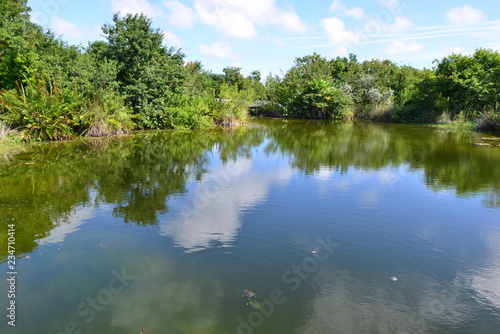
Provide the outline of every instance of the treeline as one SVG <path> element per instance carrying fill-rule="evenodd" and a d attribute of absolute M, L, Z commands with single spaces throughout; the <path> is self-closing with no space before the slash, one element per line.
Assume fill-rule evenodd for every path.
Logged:
<path fill-rule="evenodd" d="M 240 73 L 241 68 L 229 67 L 224 70 L 224 74 L 214 74 L 205 70 L 200 62 L 187 62 L 181 50 L 163 46 L 163 34 L 152 26 L 152 21 L 144 15 L 114 15 L 112 23 L 103 25 L 102 29 L 105 40 L 91 43 L 85 48 L 68 45 L 52 33 L 31 22 L 26 0 L 3 0 L 0 4 L 0 127 L 3 136 L 14 128 L 26 140 L 66 139 L 81 135 L 102 136 L 122 133 L 135 129 L 182 128 L 203 128 L 221 124 L 241 123 L 248 111 L 242 106 L 229 100 L 263 99 L 266 91 L 260 80 L 260 73 L 256 71 L 246 78 Z"/>
<path fill-rule="evenodd" d="M 408 66 L 400 66 L 389 60 L 373 60 L 361 62 L 352 54 L 347 57 L 339 57 L 330 60 L 315 54 L 296 59 L 294 64 L 282 77 L 272 76 L 267 79 L 268 97 L 274 104 L 264 106 L 257 113 L 266 115 L 308 118 L 361 119 L 398 122 L 425 123 L 476 122 L 478 128 L 500 131 L 500 53 L 485 49 L 479 49 L 471 56 L 453 54 L 435 62 L 434 70 L 421 70 Z"/>
<path fill-rule="evenodd" d="M 399 122 L 425 123 L 474 122 L 481 129 L 500 131 L 500 53 L 480 48 L 471 56 L 453 55 L 435 61 L 435 68 L 421 70 L 408 66 L 401 66 L 389 60 L 358 61 L 355 55 L 327 59 L 317 54 L 297 58 L 293 66 L 282 76 L 268 76 L 262 85 L 263 78 L 257 70 L 244 78 L 239 67 L 226 67 L 220 75 L 203 69 L 201 62 L 188 62 L 180 49 L 164 46 L 161 30 L 152 27 L 152 21 L 144 15 L 113 16 L 112 23 L 104 24 L 102 29 L 105 40 L 93 42 L 84 48 L 68 45 L 52 33 L 31 22 L 26 0 L 3 0 L 0 4 L 0 140 L 15 130 L 18 137 L 27 140 L 58 140 L 82 135 L 103 136 L 123 133 L 136 129 L 199 128 L 242 123 L 248 112 L 241 100 L 267 100 L 272 102 L 255 111 L 259 115 L 306 118 L 330 118 L 342 120 L 360 119 Z"/>

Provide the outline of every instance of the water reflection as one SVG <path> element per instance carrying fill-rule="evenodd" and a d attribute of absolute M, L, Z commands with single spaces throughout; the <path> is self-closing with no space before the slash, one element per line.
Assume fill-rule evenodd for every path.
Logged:
<path fill-rule="evenodd" d="M 47 236 L 35 241 L 40 245 L 55 244 L 64 242 L 67 235 L 77 232 L 84 223 L 94 217 L 95 208 L 90 206 L 86 206 L 74 209 L 64 220 L 57 221 L 53 229 L 51 229 Z M 95 198 L 96 196 L 95 191 L 91 198 Z"/>
<path fill-rule="evenodd" d="M 484 244 L 486 245 L 486 259 L 483 260 L 483 265 L 478 268 L 473 268 L 462 272 L 458 280 L 466 283 L 465 284 L 474 290 L 481 299 L 500 310 L 500 228 L 496 227 L 489 227 L 483 231 Z"/>
<path fill-rule="evenodd" d="M 292 174 L 290 168 L 282 168 L 264 173 L 255 173 L 252 159 L 241 159 L 218 166 L 211 172 L 204 175 L 200 181 L 193 185 L 187 196 L 175 203 L 182 208 L 173 220 L 166 219 L 160 223 L 160 233 L 173 238 L 177 244 L 189 252 L 205 249 L 211 246 L 227 247 L 231 246 L 241 226 L 240 215 L 266 199 L 270 185 L 277 182 L 283 184 Z"/>
<path fill-rule="evenodd" d="M 452 333 L 497 332 L 500 325 L 493 316 L 500 307 L 500 233 L 497 223 L 500 193 L 500 148 L 473 145 L 480 139 L 477 134 L 443 132 L 421 127 L 280 120 L 257 120 L 252 126 L 226 131 L 161 131 L 107 139 L 44 144 L 0 167 L 0 233 L 5 234 L 8 222 L 16 221 L 16 252 L 34 255 L 21 263 L 24 268 L 19 298 L 24 332 L 62 332 L 67 321 L 76 320 L 83 332 L 125 333 L 144 328 L 152 332 L 195 333 L 235 332 L 239 317 L 246 318 L 252 311 L 241 297 L 242 288 L 255 290 L 260 298 L 268 298 L 275 287 L 286 291 L 286 298 L 255 332 L 276 333 Z M 338 251 L 302 277 L 296 292 L 283 279 L 283 273 L 295 269 L 314 253 L 314 241 L 327 235 L 341 245 Z M 121 267 L 131 271 L 136 278 L 108 302 L 105 289 Z M 100 295 L 105 309 L 88 325 L 77 311 L 79 304 Z M 0 240 L 0 262 L 6 267 L 5 237 Z M 388 278 L 395 274 L 399 279 L 396 283 Z"/>
<path fill-rule="evenodd" d="M 391 282 L 389 278 L 376 274 L 370 279 L 344 270 L 335 270 L 331 269 L 320 272 L 316 280 L 328 283 L 321 287 L 321 293 L 306 306 L 310 315 L 300 323 L 294 332 L 304 334 L 319 333 L 441 333 L 440 328 L 459 328 L 471 320 L 471 309 L 462 298 L 460 290 L 455 286 L 445 284 L 441 281 L 431 277 L 413 277 L 409 275 L 401 275 L 397 282 Z"/>
<path fill-rule="evenodd" d="M 110 205 L 114 216 L 126 222 L 141 225 L 155 225 L 161 221 L 162 233 L 173 237 L 178 244 L 187 249 L 205 248 L 212 244 L 230 245 L 239 227 L 238 216 L 242 210 L 266 198 L 267 187 L 285 175 L 284 180 L 296 170 L 313 177 L 319 182 L 325 194 L 336 188 L 346 191 L 375 172 L 380 181 L 378 187 L 364 190 L 358 197 L 359 204 L 369 207 L 377 206 L 380 186 L 393 189 L 413 172 L 423 179 L 431 192 L 453 191 L 459 197 L 484 196 L 483 204 L 490 208 L 499 208 L 500 199 L 500 169 L 491 167 L 500 164 L 500 148 L 473 145 L 482 139 L 478 134 L 437 131 L 429 128 L 394 125 L 361 125 L 285 120 L 257 120 L 253 126 L 231 131 L 187 132 L 156 132 L 118 138 L 45 144 L 0 166 L 0 221 L 5 222 L 15 220 L 19 227 L 17 238 L 19 253 L 29 253 L 37 247 L 37 241 L 48 236 L 54 228 L 77 228 L 79 218 L 71 217 L 76 207 Z M 261 149 L 272 159 L 284 158 L 288 160 L 288 167 L 278 172 L 252 176 L 252 159 L 257 149 Z M 240 166 L 244 168 L 203 208 L 195 208 L 193 203 L 204 202 L 203 189 L 211 188 L 210 179 Z M 186 194 L 184 212 L 176 218 L 169 216 L 170 206 L 179 194 Z M 186 183 L 193 179 L 202 181 L 187 190 Z M 336 177 L 350 171 L 351 178 Z M 6 255 L 4 246 L 0 252 L 2 262 Z M 3 223 L 0 229 L 4 233 L 8 227 Z M 235 186 L 243 181 L 241 188 Z"/>

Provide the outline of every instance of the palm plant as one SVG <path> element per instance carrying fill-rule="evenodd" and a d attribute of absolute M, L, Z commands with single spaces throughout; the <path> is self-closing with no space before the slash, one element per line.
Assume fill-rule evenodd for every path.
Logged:
<path fill-rule="evenodd" d="M 0 91 L 0 98 L 1 120 L 20 130 L 25 130 L 25 140 L 57 140 L 71 138 L 75 136 L 74 129 L 78 126 L 76 116 L 84 100 L 76 90 L 62 90 L 54 86 L 44 87 L 46 86 L 33 84 L 26 86 L 18 86 L 17 91 L 12 91 L 4 90 Z"/>

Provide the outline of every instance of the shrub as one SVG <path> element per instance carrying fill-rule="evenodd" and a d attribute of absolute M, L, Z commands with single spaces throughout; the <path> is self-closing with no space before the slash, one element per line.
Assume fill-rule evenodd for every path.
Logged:
<path fill-rule="evenodd" d="M 113 92 L 106 92 L 101 97 L 97 97 L 89 106 L 86 113 L 82 117 L 85 127 L 84 133 L 89 136 L 94 137 L 99 137 L 122 134 L 131 131 L 134 127 L 134 123 L 132 120 L 132 109 L 124 104 L 124 99 Z"/>
<path fill-rule="evenodd" d="M 78 117 L 76 117 L 83 102 L 82 96 L 76 90 L 62 90 L 56 87 L 51 87 L 48 89 L 42 85 L 35 85 L 33 84 L 26 87 L 19 86 L 16 92 L 4 90 L 0 92 L 0 104 L 2 111 L 1 117 L 3 121 L 21 130 L 25 130 L 26 135 L 25 140 L 56 140 L 72 138 L 76 135 L 74 129 L 78 127 Z"/>

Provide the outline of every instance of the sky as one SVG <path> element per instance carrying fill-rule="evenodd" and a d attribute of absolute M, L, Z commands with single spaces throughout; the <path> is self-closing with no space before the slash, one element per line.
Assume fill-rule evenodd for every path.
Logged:
<path fill-rule="evenodd" d="M 389 59 L 400 65 L 408 65 L 418 68 L 433 68 L 433 61 L 454 53 L 471 54 L 478 48 L 500 50 L 500 1 L 482 0 L 449 1 L 445 0 L 216 0 L 29 0 L 28 4 L 32 9 L 31 16 L 33 21 L 52 31 L 63 40 L 73 45 L 88 46 L 89 41 L 104 40 L 101 28 L 103 24 L 112 22 L 113 13 L 143 13 L 152 19 L 152 27 L 163 32 L 165 45 L 181 48 L 188 61 L 200 61 L 204 69 L 217 73 L 222 73 L 222 69 L 229 66 L 241 67 L 244 76 L 257 69 L 264 77 L 270 73 L 280 75 L 290 68 L 296 58 L 317 53 L 327 58 L 342 57 L 354 53 L 360 61 L 375 59 Z"/>

